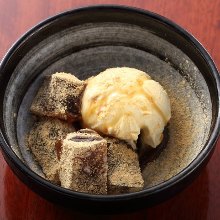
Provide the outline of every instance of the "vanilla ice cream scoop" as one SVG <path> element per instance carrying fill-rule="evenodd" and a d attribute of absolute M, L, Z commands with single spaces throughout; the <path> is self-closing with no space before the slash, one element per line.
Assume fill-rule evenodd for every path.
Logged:
<path fill-rule="evenodd" d="M 82 108 L 81 110 L 83 122 L 86 127 L 90 128 L 102 133 L 130 142 L 136 142 L 140 133 L 142 141 L 146 144 L 155 147 L 159 145 L 163 138 L 163 131 L 171 116 L 170 100 L 166 92 L 159 83 L 151 79 L 149 75 L 142 71 L 132 68 L 123 67 L 121 68 L 112 68 L 108 69 L 94 77 L 88 79 L 88 83 L 82 98 Z"/>

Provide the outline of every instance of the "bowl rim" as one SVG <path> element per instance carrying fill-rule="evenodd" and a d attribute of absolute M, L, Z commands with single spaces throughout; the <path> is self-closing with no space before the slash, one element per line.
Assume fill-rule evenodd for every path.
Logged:
<path fill-rule="evenodd" d="M 194 36 L 172 21 L 156 13 L 146 10 L 129 6 L 119 5 L 105 4 L 103 5 L 92 5 L 76 8 L 59 13 L 42 21 L 33 27 L 17 40 L 7 52 L 0 63 L 0 75 L 3 68 L 7 63 L 7 61 L 13 54 L 13 53 L 19 46 L 22 42 L 26 41 L 37 31 L 60 18 L 73 13 L 79 13 L 83 11 L 88 11 L 100 9 L 112 9 L 136 14 L 140 14 L 154 19 L 168 26 L 173 29 L 179 34 L 192 43 L 198 50 L 200 54 L 206 62 L 213 75 L 216 85 L 216 90 L 218 95 L 217 104 L 218 107 L 216 116 L 216 120 L 211 134 L 206 144 L 203 149 L 191 163 L 175 176 L 164 182 L 146 189 L 137 192 L 115 195 L 96 195 L 73 191 L 51 183 L 38 175 L 25 165 L 18 157 L 11 148 L 5 136 L 0 128 L 0 139 L 1 147 L 8 160 L 14 164 L 17 169 L 43 187 L 56 192 L 61 193 L 65 196 L 80 199 L 105 202 L 128 200 L 139 198 L 148 195 L 156 194 L 173 186 L 182 181 L 187 176 L 195 171 L 207 158 L 214 147 L 220 133 L 220 113 L 219 115 L 220 104 L 219 100 L 220 94 L 220 77 L 217 69 L 211 57 L 202 45 Z"/>

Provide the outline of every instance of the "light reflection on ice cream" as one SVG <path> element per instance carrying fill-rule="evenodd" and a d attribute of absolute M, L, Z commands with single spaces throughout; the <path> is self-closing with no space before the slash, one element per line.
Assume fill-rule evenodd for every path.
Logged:
<path fill-rule="evenodd" d="M 124 67 L 120 68 L 112 68 L 108 69 L 94 77 L 88 79 L 88 84 L 85 90 L 82 100 L 82 118 L 85 126 L 93 129 L 99 132 L 130 142 L 136 142 L 141 131 L 142 141 L 146 144 L 155 147 L 159 145 L 163 138 L 163 131 L 171 116 L 170 100 L 166 92 L 160 84 L 152 79 L 149 75 L 142 71 L 133 68 Z"/>

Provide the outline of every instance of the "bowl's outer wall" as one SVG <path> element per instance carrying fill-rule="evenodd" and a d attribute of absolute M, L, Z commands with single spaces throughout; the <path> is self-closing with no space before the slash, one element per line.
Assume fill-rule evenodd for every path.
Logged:
<path fill-rule="evenodd" d="M 82 209 L 96 208 L 99 210 L 102 205 L 103 210 L 117 208 L 120 203 L 120 210 L 129 206 L 127 205 L 138 206 L 140 209 L 140 204 L 147 206 L 160 202 L 175 194 L 191 182 L 194 178 L 208 161 L 214 149 L 215 143 L 219 134 L 219 79 L 217 69 L 209 56 L 201 46 L 193 37 L 189 35 L 181 28 L 161 17 L 151 13 L 142 11 L 117 7 L 106 7 L 98 6 L 64 13 L 53 18 L 47 20 L 35 27 L 21 38 L 9 51 L 1 63 L 0 76 L 0 85 L 1 89 L 0 94 L 0 106 L 1 142 L 3 154 L 8 164 L 20 179 L 28 185 L 31 189 L 48 199 L 59 203 L 68 205 L 74 208 L 78 207 Z M 71 191 L 66 190 L 60 191 L 60 187 L 55 186 L 35 175 L 22 163 L 10 149 L 4 135 L 3 106 L 4 93 L 11 74 L 21 59 L 32 47 L 51 34 L 71 26 L 89 22 L 110 21 L 135 24 L 149 29 L 153 31 L 163 38 L 174 44 L 186 53 L 194 62 L 204 74 L 204 78 L 209 86 L 213 105 L 213 133 L 210 139 L 207 147 L 199 157 L 186 169 L 182 173 L 166 183 L 160 185 L 144 191 L 130 195 L 124 195 L 104 197 L 100 196 L 91 196 L 84 194 L 77 193 L 67 194 Z"/>

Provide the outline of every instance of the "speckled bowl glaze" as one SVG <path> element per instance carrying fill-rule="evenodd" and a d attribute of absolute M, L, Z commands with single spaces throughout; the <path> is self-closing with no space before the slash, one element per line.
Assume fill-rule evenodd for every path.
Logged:
<path fill-rule="evenodd" d="M 8 52 L 1 63 L 0 72 L 0 109 L 1 145 L 3 154 L 7 162 L 17 176 L 33 190 L 49 200 L 85 211 L 108 212 L 130 210 L 152 205 L 160 202 L 170 197 L 188 185 L 199 173 L 209 159 L 212 153 L 219 134 L 219 77 L 218 72 L 211 58 L 199 42 L 182 28 L 165 18 L 150 12 L 122 6 L 92 6 L 62 13 L 46 20 L 36 26 L 19 39 Z M 145 188 L 139 192 L 116 195 L 92 195 L 68 190 L 53 184 L 44 179 L 44 175 L 25 145 L 25 136 L 34 122 L 34 118 L 29 111 L 31 103 L 45 76 L 62 71 L 72 73 L 81 79 L 85 79 L 111 67 L 122 67 L 124 66 L 136 68 L 146 72 L 163 85 L 171 99 L 172 117 L 168 127 L 169 137 L 165 148 L 155 160 L 147 164 L 143 170 L 143 175 L 145 182 Z"/>

